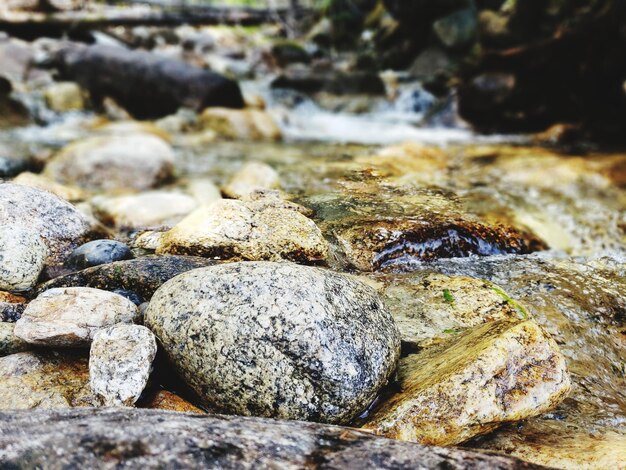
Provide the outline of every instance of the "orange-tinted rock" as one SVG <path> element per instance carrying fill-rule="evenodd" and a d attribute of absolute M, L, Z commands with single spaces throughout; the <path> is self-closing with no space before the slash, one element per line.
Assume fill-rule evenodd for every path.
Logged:
<path fill-rule="evenodd" d="M 145 408 L 166 410 L 189 413 L 205 414 L 205 412 L 179 396 L 166 390 L 158 390 L 148 398 L 148 400 L 139 407 Z"/>

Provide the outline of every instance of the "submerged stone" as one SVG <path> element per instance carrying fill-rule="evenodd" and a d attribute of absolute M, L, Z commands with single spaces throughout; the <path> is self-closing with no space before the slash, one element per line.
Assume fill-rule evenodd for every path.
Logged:
<path fill-rule="evenodd" d="M 390 269 L 403 269 L 416 262 L 436 260 L 442 258 L 467 257 L 473 255 L 486 256 L 511 253 L 516 254 L 523 254 L 545 249 L 546 245 L 534 235 L 503 225 L 490 225 L 474 220 L 461 218 L 447 219 L 433 213 L 428 216 L 413 218 L 364 220 L 334 231 L 334 235 L 344 252 L 349 264 L 363 271 L 376 271 Z"/>
<path fill-rule="evenodd" d="M 347 276 L 320 269 L 285 263 L 256 262 L 252 263 L 234 263 L 190 271 L 166 283 L 154 295 L 146 313 L 145 323 L 156 335 L 176 369 L 207 406 L 229 413 L 338 423 L 348 422 L 366 408 L 394 371 L 399 356 L 400 340 L 395 324 L 373 289 Z"/>
<path fill-rule="evenodd" d="M 408 279 L 402 276 L 391 276 L 380 279 L 384 284 L 380 291 L 384 301 L 394 317 L 400 331 L 403 343 L 415 347 L 423 347 L 449 339 L 467 329 L 490 321 L 509 320 L 529 320 L 530 315 L 526 308 L 506 294 L 499 286 L 487 281 L 461 276 L 447 276 L 435 273 L 423 274 L 419 273 Z"/>
<path fill-rule="evenodd" d="M 89 387 L 88 365 L 86 357 L 70 352 L 21 352 L 0 358 L 0 409 L 62 408 L 78 406 L 95 406 L 96 402 Z"/>
<path fill-rule="evenodd" d="M 430 348 L 400 360 L 398 385 L 401 391 L 382 403 L 364 427 L 386 437 L 435 445 L 454 445 L 490 431 L 504 423 L 525 419 L 542 413 L 552 408 L 565 398 L 570 390 L 570 381 L 564 359 L 553 339 L 532 321 L 497 321 L 479 326 L 439 347 Z"/>
<path fill-rule="evenodd" d="M 277 172 L 270 166 L 266 164 L 258 162 L 252 162 L 245 165 L 236 173 L 232 177 L 229 181 L 223 188 L 224 194 L 228 197 L 242 199 L 247 197 L 259 190 L 271 190 L 280 188 L 280 178 Z"/>
<path fill-rule="evenodd" d="M 97 197 L 92 199 L 91 203 L 96 217 L 104 223 L 114 226 L 120 229 L 134 229 L 159 226 L 163 224 L 174 224 L 178 222 L 185 216 L 194 210 L 199 204 L 190 196 L 178 192 L 157 190 L 144 192 L 140 194 L 111 197 Z"/>

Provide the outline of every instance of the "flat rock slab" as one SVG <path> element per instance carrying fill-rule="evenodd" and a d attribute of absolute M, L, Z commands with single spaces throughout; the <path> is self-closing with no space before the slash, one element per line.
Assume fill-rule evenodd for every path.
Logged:
<path fill-rule="evenodd" d="M 230 469 L 265 468 L 298 469 L 309 468 L 340 469 L 350 468 L 467 470 L 471 469 L 526 470 L 545 468 L 512 458 L 457 449 L 436 448 L 389 440 L 347 428 L 300 422 L 285 422 L 262 419 L 208 415 L 204 416 L 143 409 L 74 409 L 66 410 L 0 413 L 0 467 L 56 469 L 67 468 L 189 468 Z"/>
<path fill-rule="evenodd" d="M 104 328 L 120 323 L 133 323 L 139 320 L 140 316 L 139 311 L 135 304 L 121 295 L 102 290 L 84 287 L 54 288 L 41 294 L 27 306 L 21 318 L 16 322 L 15 335 L 28 343 L 43 346 L 70 347 L 88 347 L 97 331 Z"/>
<path fill-rule="evenodd" d="M 433 445 L 455 445 L 481 434 L 491 431 L 501 424 L 535 416 L 553 408 L 566 397 L 570 390 L 570 379 L 562 356 L 554 340 L 533 321 L 519 322 L 507 320 L 486 323 L 462 334 L 439 347 L 428 348 L 420 353 L 410 355 L 401 360 L 398 372 L 400 392 L 383 402 L 364 427 L 387 437 Z"/>
<path fill-rule="evenodd" d="M 214 265 L 215 261 L 200 257 L 184 256 L 148 256 L 130 260 L 120 261 L 88 268 L 81 271 L 61 276 L 39 286 L 37 290 L 41 292 L 58 287 L 91 287 L 104 290 L 114 291 L 119 289 L 136 293 L 145 301 L 149 300 L 157 289 L 168 280 L 182 273 L 194 269 Z"/>

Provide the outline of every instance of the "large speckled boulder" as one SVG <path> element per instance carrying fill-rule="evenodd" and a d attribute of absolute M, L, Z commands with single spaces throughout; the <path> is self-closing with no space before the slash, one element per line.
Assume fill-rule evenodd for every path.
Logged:
<path fill-rule="evenodd" d="M 77 246 L 98 236 L 104 234 L 94 221 L 87 218 L 69 203 L 55 195 L 46 191 L 26 186 L 4 182 L 0 187 L 0 226 L 17 227 L 23 227 L 39 235 L 43 240 L 48 250 L 47 265 L 57 265 L 62 264 L 66 257 Z"/>
<path fill-rule="evenodd" d="M 135 304 L 123 296 L 111 292 L 85 287 L 72 287 L 51 289 L 41 294 L 26 307 L 20 319 L 16 322 L 15 335 L 28 343 L 44 346 L 71 347 L 88 347 L 98 329 L 107 327 L 119 323 L 133 323 L 139 319 L 139 312 Z"/>
<path fill-rule="evenodd" d="M 45 175 L 50 177 L 61 183 L 75 185 L 88 190 L 126 190 L 130 189 L 145 190 L 157 186 L 173 176 L 174 154 L 169 144 L 154 135 L 137 133 L 115 136 L 97 136 L 76 142 L 66 147 L 50 161 L 45 170 Z"/>
<path fill-rule="evenodd" d="M 533 321 L 504 320 L 481 325 L 438 347 L 433 347 L 402 359 L 399 368 L 399 392 L 381 404 L 364 427 L 387 437 L 435 445 L 454 445 L 493 430 L 501 424 L 536 416 L 554 407 L 565 398 L 570 390 L 570 381 L 564 358 L 554 340 Z"/>
<path fill-rule="evenodd" d="M 400 339 L 395 323 L 374 290 L 353 278 L 321 269 L 286 263 L 244 262 L 197 269 L 178 276 L 165 284 L 155 293 L 146 312 L 145 323 L 156 335 L 176 369 L 207 405 L 228 413 L 337 423 L 348 422 L 367 407 L 395 370 L 400 351 Z"/>
<path fill-rule="evenodd" d="M 44 267 L 48 253 L 48 249 L 39 234 L 24 227 L 5 226 L 0 226 L 0 289 L 11 291 L 20 291 L 29 289 L 36 283 L 39 276 Z"/>
<path fill-rule="evenodd" d="M 328 245 L 317 225 L 303 214 L 306 210 L 297 205 L 280 199 L 275 194 L 245 201 L 233 200 L 220 200 L 197 209 L 161 237 L 155 253 L 160 254 L 182 254 L 204 256 L 220 259 L 247 260 L 253 261 L 262 260 L 278 261 L 282 259 L 299 262 L 312 262 L 324 260 L 328 252 Z"/>
<path fill-rule="evenodd" d="M 91 346 L 89 363 L 90 385 L 92 390 L 105 406 L 131 406 L 137 401 L 146 385 L 152 368 L 152 363 L 157 351 L 156 339 L 149 329 L 140 325 L 118 324 L 96 332 Z"/>

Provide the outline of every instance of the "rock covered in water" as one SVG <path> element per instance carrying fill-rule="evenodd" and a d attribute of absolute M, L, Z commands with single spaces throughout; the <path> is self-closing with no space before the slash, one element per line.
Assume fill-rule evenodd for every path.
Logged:
<path fill-rule="evenodd" d="M 98 329 L 120 323 L 132 323 L 138 321 L 139 313 L 135 304 L 120 295 L 105 291 L 86 287 L 54 288 L 46 291 L 28 304 L 21 317 L 16 323 L 15 335 L 29 343 L 44 346 L 73 347 L 88 347 Z"/>
<path fill-rule="evenodd" d="M 118 324 L 107 328 L 98 330 L 95 334 L 91 345 L 89 363 L 90 386 L 95 395 L 100 399 L 105 406 L 131 406 L 137 401 L 148 381 L 157 348 L 155 337 L 150 330 L 143 326 L 137 325 Z"/>
<path fill-rule="evenodd" d="M 0 466 L 15 467 L 27 462 L 32 466 L 45 467 L 50 464 L 50 449 L 54 449 L 54 462 L 63 467 L 98 468 L 109 466 L 156 468 L 175 466 L 187 468 L 275 468 L 294 469 L 323 467 L 328 470 L 351 468 L 376 468 L 387 470 L 403 468 L 467 470 L 474 469 L 531 470 L 543 468 L 513 458 L 462 449 L 435 448 L 383 439 L 354 429 L 311 423 L 213 415 L 199 416 L 161 411 L 125 408 L 121 409 L 90 409 L 17 411 L 1 413 L 0 442 Z"/>
<path fill-rule="evenodd" d="M 232 200 L 220 200 L 210 205 L 201 207 L 192 213 L 170 230 L 161 236 L 156 250 L 157 254 L 189 254 L 221 259 L 246 260 L 277 260 L 284 259 L 300 262 L 312 262 L 325 260 L 328 250 L 328 245 L 321 232 L 314 222 L 300 212 L 305 210 L 294 204 L 274 198 L 262 198 L 257 200 L 246 201 Z"/>
<path fill-rule="evenodd" d="M 424 347 L 450 338 L 466 329 L 491 321 L 518 319 L 523 320 L 531 317 L 526 308 L 506 294 L 499 286 L 487 281 L 461 276 L 448 276 L 436 273 L 417 274 L 408 279 L 404 276 L 391 276 L 381 279 L 385 284 L 380 293 L 398 325 L 403 342 L 415 346 Z"/>
<path fill-rule="evenodd" d="M 0 229 L 0 289 L 11 291 L 26 291 L 35 285 L 41 272 L 44 268 L 48 253 L 46 245 L 38 233 L 25 227 L 2 225 Z"/>
<path fill-rule="evenodd" d="M 9 355 L 31 349 L 32 346 L 17 337 L 14 333 L 15 323 L 10 323 L 2 321 L 0 324 L 0 357 Z"/>
<path fill-rule="evenodd" d="M 424 216 L 395 219 L 375 219 L 358 221 L 335 230 L 334 235 L 342 249 L 349 265 L 363 271 L 374 271 L 406 268 L 419 261 L 430 261 L 442 258 L 467 257 L 472 255 L 485 256 L 510 253 L 523 254 L 545 249 L 545 243 L 532 234 L 504 225 L 493 225 L 465 218 L 448 218 L 432 213 Z"/>
<path fill-rule="evenodd" d="M 95 240 L 82 245 L 74 250 L 68 259 L 67 264 L 78 269 L 82 269 L 123 260 L 132 259 L 133 255 L 128 246 L 118 241 L 112 240 Z"/>
<path fill-rule="evenodd" d="M 570 390 L 570 380 L 564 359 L 553 339 L 533 321 L 516 322 L 508 320 L 487 323 L 474 328 L 441 346 L 430 348 L 401 360 L 399 370 L 399 386 L 401 391 L 384 402 L 371 416 L 365 428 L 390 438 L 436 445 L 454 445 L 494 429 L 501 424 L 524 419 L 547 411 L 564 399 Z"/>
<path fill-rule="evenodd" d="M 115 262 L 108 264 L 96 266 L 55 278 L 39 286 L 37 291 L 41 293 L 54 288 L 77 287 L 88 287 L 110 291 L 114 291 L 120 289 L 137 294 L 142 300 L 149 300 L 157 289 L 166 281 L 186 271 L 215 264 L 214 261 L 199 257 L 185 256 L 146 256 L 135 259 Z"/>
<path fill-rule="evenodd" d="M 44 174 L 63 184 L 75 185 L 83 189 L 112 191 L 133 189 L 144 190 L 155 187 L 172 178 L 174 165 L 174 154 L 169 144 L 158 137 L 145 133 L 135 133 L 112 136 L 96 136 L 75 142 L 62 149 L 46 166 Z"/>
<path fill-rule="evenodd" d="M 77 246 L 103 234 L 102 229 L 98 227 L 94 221 L 87 218 L 68 202 L 46 191 L 26 186 L 4 182 L 0 187 L 0 225 L 10 227 L 21 227 L 40 235 L 48 249 L 47 265 L 55 266 L 63 263 L 66 257 Z"/>
<path fill-rule="evenodd" d="M 329 422 L 348 422 L 366 408 L 394 371 L 399 355 L 400 341 L 396 325 L 379 298 L 371 288 L 349 277 L 321 269 L 285 263 L 243 262 L 193 270 L 167 282 L 154 295 L 146 312 L 145 323 L 156 335 L 176 369 L 206 405 L 228 413 Z"/>
<path fill-rule="evenodd" d="M 178 192 L 157 190 L 159 191 L 149 191 L 134 195 L 128 195 L 113 197 L 96 197 L 90 201 L 96 217 L 105 223 L 122 229 L 154 227 L 163 224 L 172 224 L 177 222 L 196 208 L 199 204 L 192 197 Z"/>
<path fill-rule="evenodd" d="M 97 404 L 89 387 L 88 364 L 86 357 L 72 352 L 21 352 L 0 358 L 0 409 L 64 408 L 78 406 L 93 406 Z"/>
<path fill-rule="evenodd" d="M 199 117 L 199 124 L 204 129 L 209 129 L 214 131 L 220 136 L 229 139 L 252 140 L 271 140 L 276 141 L 281 140 L 282 136 L 281 130 L 275 120 L 266 111 L 255 109 L 236 110 L 223 108 L 206 108 Z"/>
<path fill-rule="evenodd" d="M 242 167 L 238 172 L 234 174 L 222 190 L 227 197 L 238 199 L 243 199 L 260 190 L 271 190 L 280 188 L 280 178 L 277 172 L 270 166 L 264 163 L 256 162 L 250 162 Z"/>

